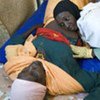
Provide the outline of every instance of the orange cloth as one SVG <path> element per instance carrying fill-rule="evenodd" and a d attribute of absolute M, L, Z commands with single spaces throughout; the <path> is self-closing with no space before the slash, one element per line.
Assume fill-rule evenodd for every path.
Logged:
<path fill-rule="evenodd" d="M 81 9 L 91 1 L 89 0 L 69 0 L 76 4 L 79 8 L 80 9 Z"/>
<path fill-rule="evenodd" d="M 8 60 L 13 57 L 20 56 L 18 55 L 31 56 L 35 56 L 36 52 L 37 52 L 35 47 L 34 46 L 31 41 L 35 39 L 36 37 L 37 36 L 30 35 L 27 39 L 24 45 L 20 44 L 16 45 L 9 45 L 5 48 L 6 56 L 7 60 Z"/>
<path fill-rule="evenodd" d="M 42 59 L 35 58 L 31 55 L 27 55 L 23 53 L 23 55 L 20 55 L 20 52 L 19 55 L 11 57 L 10 58 L 4 66 L 5 70 L 5 71 L 12 80 L 15 80 L 20 72 L 26 67 L 28 67 L 32 62 L 37 60 L 41 61 L 43 65 L 46 72 L 46 85 L 48 89 L 48 91 L 51 95 L 66 94 L 70 94 L 82 92 L 84 91 L 83 87 L 73 78 L 67 73 L 65 72 L 57 66 L 53 64 Z"/>
<path fill-rule="evenodd" d="M 49 19 L 51 21 L 49 21 L 50 23 L 53 19 L 53 11 L 55 7 L 61 0 L 48 0 L 48 1 L 45 13 L 44 20 L 44 24 L 48 25 L 47 24 Z"/>
<path fill-rule="evenodd" d="M 38 60 L 42 62 L 43 65 L 46 72 L 46 85 L 50 94 L 52 95 L 65 94 L 70 94 L 82 92 L 84 91 L 83 87 L 73 78 L 68 74 L 61 69 L 57 66 L 51 63 L 44 60 L 35 58 L 29 56 L 25 57 L 27 56 L 16 56 L 18 57 L 14 57 L 7 62 L 4 66 L 5 70 L 9 77 L 13 80 L 15 80 L 17 76 L 21 71 L 21 70 L 29 65 L 34 61 Z"/>

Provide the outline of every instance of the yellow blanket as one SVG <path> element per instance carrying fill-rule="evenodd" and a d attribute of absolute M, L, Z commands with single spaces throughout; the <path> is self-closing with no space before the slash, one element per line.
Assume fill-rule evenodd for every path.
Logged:
<path fill-rule="evenodd" d="M 12 51 L 10 50 L 17 50 L 13 53 L 17 52 L 15 53 L 19 55 L 15 55 L 11 57 L 10 56 L 7 62 L 4 66 L 5 70 L 9 77 L 13 80 L 15 80 L 17 76 L 19 73 L 20 72 L 21 72 L 23 68 L 28 67 L 32 62 L 37 60 L 41 61 L 46 72 L 46 84 L 48 91 L 51 95 L 66 94 L 70 94 L 82 92 L 84 91 L 83 87 L 73 78 L 68 74 L 61 69 L 57 66 L 53 64 L 42 59 L 36 58 L 34 58 L 34 54 L 36 53 L 36 49 L 34 49 L 34 53 L 30 53 L 32 54 L 30 56 L 28 52 L 27 55 L 24 51 L 26 50 L 21 50 L 21 52 L 22 53 L 17 53 L 20 52 L 20 50 L 18 51 L 17 49 L 13 49 L 11 48 L 15 46 L 10 46 L 12 47 L 8 46 L 10 47 L 5 49 L 8 51 L 9 51 L 14 52 Z M 33 52 L 33 48 L 36 48 L 32 45 L 31 44 L 32 48 L 31 50 L 31 47 L 29 52 Z M 22 48 L 25 49 L 27 50 L 27 47 L 24 46 L 26 45 L 22 46 L 26 48 Z M 28 40 L 27 44 L 30 43 Z M 22 51 L 24 52 L 23 54 Z"/>
<path fill-rule="evenodd" d="M 91 1 L 89 0 L 69 0 L 76 4 L 79 8 L 80 9 L 81 9 Z"/>

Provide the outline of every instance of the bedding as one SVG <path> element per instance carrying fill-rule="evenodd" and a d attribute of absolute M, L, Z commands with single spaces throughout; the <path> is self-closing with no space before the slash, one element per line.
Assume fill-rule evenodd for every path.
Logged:
<path fill-rule="evenodd" d="M 27 20 L 26 21 L 20 28 L 21 29 L 19 29 L 12 35 L 10 39 L 9 38 L 7 42 L 5 42 L 5 43 L 0 49 L 0 61 L 1 63 L 5 63 L 6 62 L 5 53 L 5 48 L 7 45 L 14 44 L 23 44 L 25 41 L 24 37 L 23 39 L 23 34 L 30 29 L 35 25 L 43 23 L 43 20 L 45 23 L 44 18 L 44 16 L 47 16 L 43 14 L 45 14 L 46 4 L 47 6 L 47 1 L 45 1 L 39 8 L 36 12 L 33 13 L 31 17 Z M 100 61 L 97 60 L 99 59 L 93 58 L 95 59 L 86 59 L 79 61 L 81 67 L 85 70 L 89 71 L 93 71 L 100 72 Z M 74 94 L 70 96 L 63 96 L 62 95 L 60 99 L 56 99 L 60 96 L 53 98 L 53 100 L 60 100 L 64 97 L 65 99 L 66 100 L 68 98 L 70 100 L 74 99 L 75 100 L 80 100 L 81 98 L 81 100 L 88 94 L 86 94 L 82 93 L 84 94 L 79 94 L 75 95 L 77 94 L 74 95 Z M 35 33 L 35 31 L 32 31 L 33 36 Z M 96 61 L 97 61 L 99 62 L 97 64 Z"/>
<path fill-rule="evenodd" d="M 72 1 L 74 3 L 81 9 L 87 4 L 91 1 L 89 0 L 69 0 Z"/>
<path fill-rule="evenodd" d="M 7 45 L 14 44 L 21 44 L 19 43 L 23 44 L 25 40 L 23 37 L 23 34 L 27 31 L 34 26 L 34 25 L 43 23 L 45 14 L 46 4 L 47 6 L 47 1 L 45 1 L 39 8 L 35 13 L 33 13 L 31 17 L 21 26 L 21 28 L 16 31 L 6 43 L 5 41 L 5 43 L 0 49 L 0 61 L 1 63 L 5 63 L 6 62 L 5 53 L 5 48 Z M 93 58 L 95 59 L 85 59 L 78 62 L 80 62 L 80 66 L 85 70 L 90 71 L 100 72 L 100 60 L 99 62 L 97 58 Z M 75 99 L 78 100 L 78 97 L 75 95 L 73 95 L 73 98 L 72 96 L 70 97 Z M 35 34 L 35 31 L 33 31 L 32 34 Z M 99 63 L 96 63 L 97 62 Z M 84 99 L 84 96 L 83 97 Z"/>

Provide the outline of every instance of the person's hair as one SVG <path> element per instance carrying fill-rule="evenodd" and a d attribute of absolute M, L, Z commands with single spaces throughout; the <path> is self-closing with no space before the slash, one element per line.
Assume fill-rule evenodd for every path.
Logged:
<path fill-rule="evenodd" d="M 44 68 L 41 62 L 39 61 L 34 61 L 32 64 L 22 70 L 19 74 L 17 78 L 25 80 L 37 82 L 43 84 L 41 85 L 46 85 L 46 76 Z"/>
<path fill-rule="evenodd" d="M 76 19 L 77 21 L 79 19 L 80 15 L 80 11 L 77 5 L 76 5 L 70 1 L 68 0 L 63 0 L 59 2 L 56 6 L 53 11 L 53 15 L 55 19 L 57 15 L 62 12 L 67 11 L 71 13 Z"/>

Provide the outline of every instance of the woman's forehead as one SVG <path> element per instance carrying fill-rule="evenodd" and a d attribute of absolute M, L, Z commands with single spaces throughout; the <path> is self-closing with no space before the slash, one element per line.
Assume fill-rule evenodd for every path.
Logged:
<path fill-rule="evenodd" d="M 65 11 L 60 13 L 55 17 L 59 19 L 60 18 L 71 16 L 73 15 L 68 11 Z"/>

